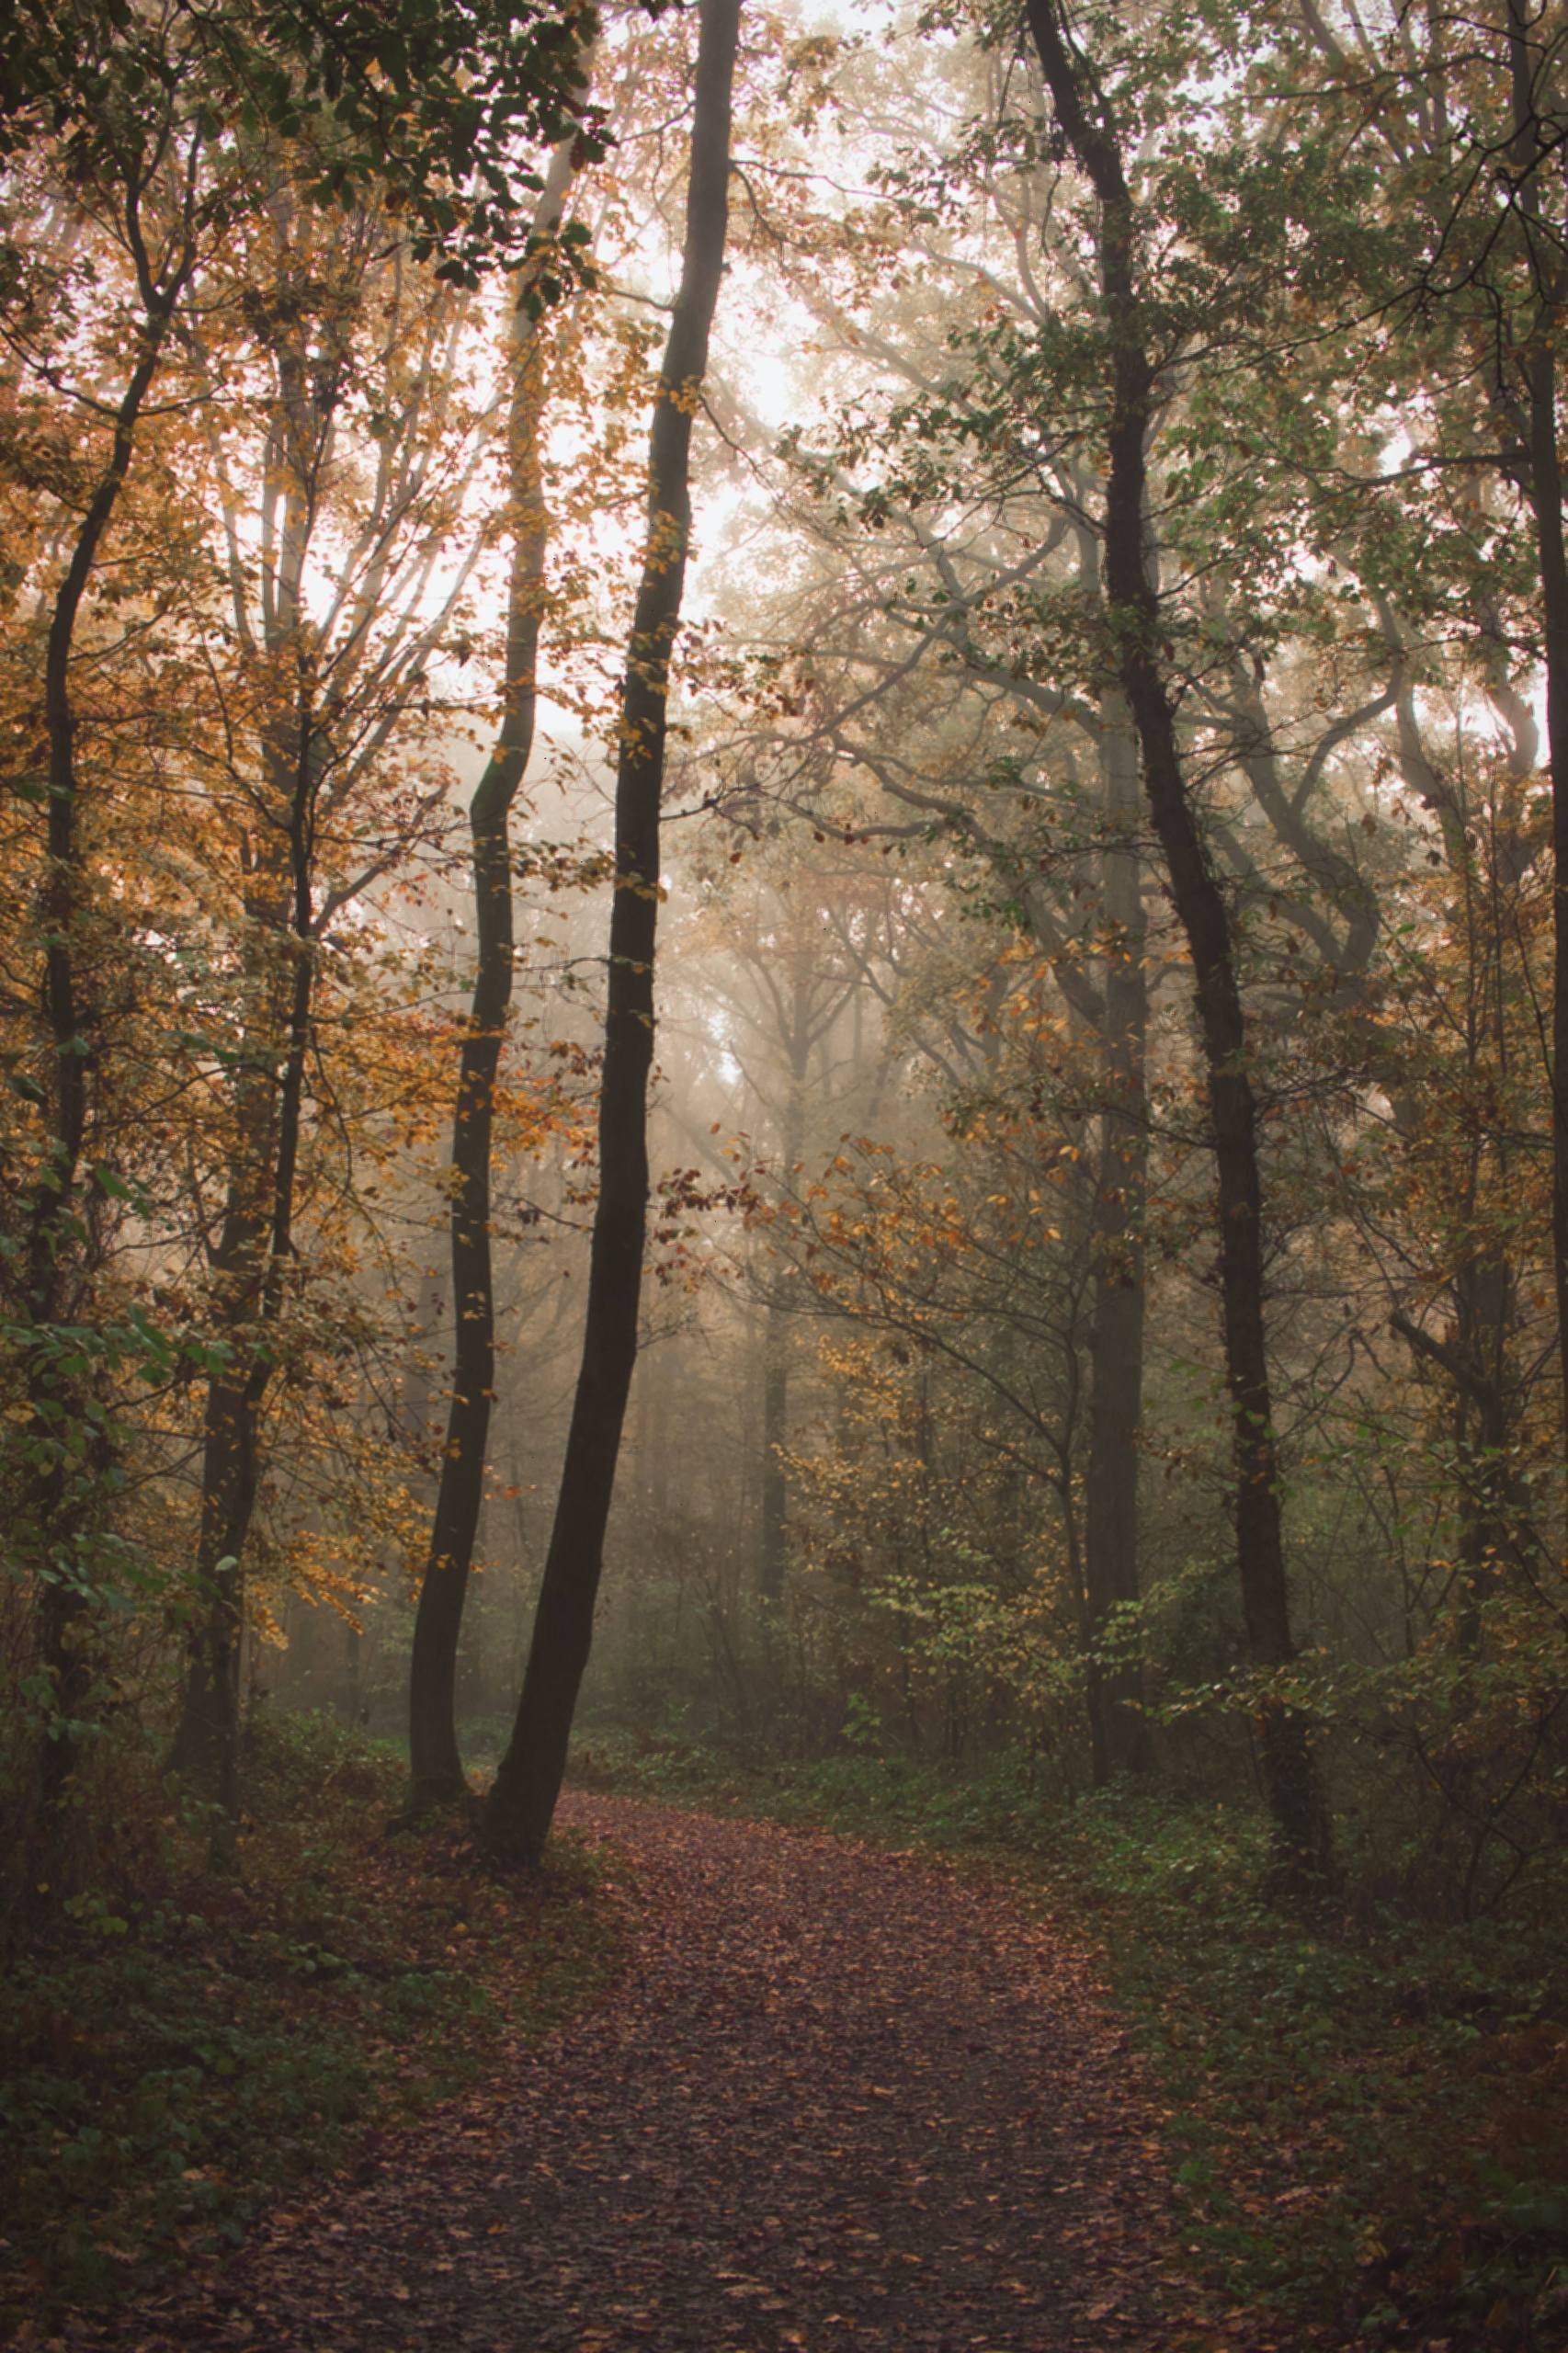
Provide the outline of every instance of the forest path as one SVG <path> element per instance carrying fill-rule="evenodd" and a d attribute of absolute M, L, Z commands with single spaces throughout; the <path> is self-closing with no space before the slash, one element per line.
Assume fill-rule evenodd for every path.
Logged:
<path fill-rule="evenodd" d="M 939 1865 L 821 1836 L 625 1800 L 571 1795 L 562 1821 L 624 1855 L 633 1873 L 635 1922 L 630 1965 L 609 1998 L 526 2062 L 519 2080 L 466 2097 L 403 2136 L 372 2177 L 273 2216 L 196 2312 L 179 2297 L 136 2342 L 347 2353 L 424 2346 L 446 2353 L 1102 2353 L 1172 2343 L 1163 2318 L 1183 2301 L 1169 2265 L 1165 2188 L 1134 2068 L 1081 1957 Z"/>

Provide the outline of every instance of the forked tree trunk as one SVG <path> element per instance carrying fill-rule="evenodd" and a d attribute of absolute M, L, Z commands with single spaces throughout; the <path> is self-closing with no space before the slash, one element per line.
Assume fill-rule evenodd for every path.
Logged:
<path fill-rule="evenodd" d="M 1156 381 L 1135 274 L 1136 211 L 1108 111 L 1052 0 L 1028 0 L 1028 22 L 1060 129 L 1094 190 L 1098 203 L 1101 288 L 1113 374 L 1105 527 L 1105 562 L 1108 632 L 1139 745 L 1146 795 L 1191 959 L 1215 1149 L 1223 1342 L 1231 1415 L 1237 1563 L 1249 1662 L 1267 1678 L 1293 1661 L 1265 1324 L 1262 1209 L 1256 1105 L 1230 918 L 1188 793 L 1160 649 L 1160 617 L 1145 538 L 1146 451 Z M 1330 1869 L 1330 1827 L 1305 1722 L 1266 1684 L 1258 1722 L 1266 1786 L 1285 1882 L 1303 1893 Z"/>
<path fill-rule="evenodd" d="M 322 453 L 331 417 L 319 409 L 300 347 L 285 335 L 273 347 L 278 404 L 267 439 L 268 476 L 282 516 L 269 610 L 265 597 L 263 646 L 274 682 L 289 678 L 262 731 L 255 845 L 245 852 L 246 980 L 243 1057 L 235 1063 L 235 1151 L 214 1263 L 214 1321 L 231 1353 L 227 1367 L 210 1376 L 204 1408 L 201 1507 L 185 1686 L 171 1763 L 184 1779 L 215 1804 L 210 1844 L 216 1864 L 232 1859 L 237 1832 L 245 1555 L 261 1480 L 261 1415 L 277 1368 L 271 1334 L 283 1313 L 293 1248 L 317 959 L 314 926 L 317 807 L 326 745 L 305 605 L 304 574 L 319 510 L 307 452 Z"/>
<path fill-rule="evenodd" d="M 621 1431 L 636 1355 L 649 1184 L 646 1093 L 653 1047 L 655 942 L 667 697 L 672 652 L 681 608 L 690 530 L 690 445 L 723 264 L 727 228 L 730 125 L 740 0 L 702 0 L 682 269 L 651 428 L 648 540 L 622 687 L 616 802 L 615 870 L 598 1129 L 599 1193 L 593 1231 L 583 1351 L 555 1515 L 516 1725 L 485 1807 L 483 1836 L 493 1851 L 508 1859 L 535 1861 L 543 1850 L 564 1770 L 571 1724 L 589 1648 Z"/>
<path fill-rule="evenodd" d="M 429 1546 L 416 1614 L 409 1671 L 411 1804 L 415 1807 L 460 1800 L 467 1791 L 456 1729 L 455 1695 L 459 1641 L 482 1504 L 494 1376 L 494 1303 L 490 1220 L 494 1094 L 515 982 L 510 815 L 531 755 L 537 707 L 537 670 L 548 533 L 540 465 L 544 352 L 535 290 L 537 262 L 519 292 L 513 313 L 513 387 L 509 427 L 509 469 L 515 534 L 508 597 L 506 705 L 497 744 L 472 799 L 470 813 L 477 962 L 452 1129 L 452 1165 L 457 1180 L 450 1218 L 454 1331 L 452 1388 Z M 574 171 L 570 142 L 552 157 L 535 233 L 547 239 L 557 231 Z"/>

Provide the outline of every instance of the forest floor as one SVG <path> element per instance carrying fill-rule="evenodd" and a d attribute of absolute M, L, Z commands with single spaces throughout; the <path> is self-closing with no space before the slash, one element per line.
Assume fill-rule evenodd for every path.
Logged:
<path fill-rule="evenodd" d="M 1173 2206 L 1171 2239 L 1199 2310 L 1165 2322 L 1149 2344 L 1334 2353 L 1351 2346 L 1410 2353 L 1568 2353 L 1568 2003 L 1558 1881 L 1548 1877 L 1529 1902 L 1458 1920 L 1373 1897 L 1364 1825 L 1345 1823 L 1346 1901 L 1298 1919 L 1267 1899 L 1267 1824 L 1252 1810 L 1123 1790 L 1062 1805 L 1040 1795 L 1017 1757 L 960 1773 L 861 1751 L 750 1769 L 699 1748 L 600 1731 L 574 1756 L 577 1785 L 865 1839 L 882 1849 L 950 1863 L 956 1881 L 1043 1933 L 1041 1984 L 1092 1983 L 1141 2066 L 1117 2065 L 1158 2134 Z"/>
<path fill-rule="evenodd" d="M 630 1954 L 614 1987 L 512 2069 L 380 2144 L 358 2172 L 269 2211 L 242 2249 L 100 2323 L 68 2322 L 52 2343 L 312 2353 L 427 2346 L 456 2353 L 852 2353 L 856 2347 L 917 2353 L 1091 2353 L 1268 2340 L 1199 2325 L 1173 2244 L 1172 2207 L 1150 2091 L 1082 1949 L 934 1860 L 822 1835 L 620 1798 L 575 1795 L 562 1809 L 574 1834 L 603 1844 L 611 1878 L 623 1881 Z"/>

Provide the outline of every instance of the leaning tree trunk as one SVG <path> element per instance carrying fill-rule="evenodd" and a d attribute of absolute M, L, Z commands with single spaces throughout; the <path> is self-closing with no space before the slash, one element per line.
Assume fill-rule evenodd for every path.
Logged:
<path fill-rule="evenodd" d="M 1330 1866 L 1330 1829 L 1306 1724 L 1270 1684 L 1294 1658 L 1284 1562 L 1278 1458 L 1266 1347 L 1262 1211 L 1256 1114 L 1230 915 L 1192 805 L 1178 746 L 1173 701 L 1160 662 L 1160 615 L 1145 538 L 1146 451 L 1156 381 L 1135 274 L 1136 210 L 1108 110 L 1083 69 L 1054 0 L 1028 0 L 1028 23 L 1060 128 L 1098 199 L 1100 278 L 1113 371 L 1105 526 L 1105 559 L 1108 631 L 1141 752 L 1145 792 L 1192 962 L 1216 1160 L 1223 1341 L 1231 1414 L 1236 1554 L 1248 1657 L 1263 1680 L 1258 1716 L 1266 1787 L 1286 1883 L 1304 1891 Z"/>
<path fill-rule="evenodd" d="M 648 540 L 623 681 L 616 801 L 615 870 L 598 1130 L 599 1191 L 592 1238 L 584 1345 L 558 1500 L 516 1725 L 484 1811 L 483 1836 L 494 1852 L 528 1861 L 542 1852 L 563 1775 L 571 1724 L 589 1648 L 619 1441 L 635 1359 L 649 1184 L 646 1095 L 653 1053 L 661 806 L 670 664 L 682 601 L 690 529 L 690 446 L 722 268 L 727 229 L 730 120 L 740 0 L 702 0 L 681 279 L 659 382 L 651 436 Z"/>
<path fill-rule="evenodd" d="M 540 460 L 545 356 L 535 287 L 544 256 L 541 249 L 520 289 L 513 312 L 513 385 L 509 428 L 510 490 L 516 531 L 508 595 L 506 705 L 498 741 L 472 797 L 470 812 L 477 961 L 451 1133 L 455 1183 L 450 1221 L 454 1332 L 452 1385 L 437 1494 L 414 1632 L 409 1688 L 411 1805 L 449 1802 L 467 1793 L 456 1730 L 455 1698 L 459 1639 L 482 1506 L 494 1374 L 494 1300 L 491 1241 L 491 1188 L 495 1087 L 513 992 L 514 944 L 510 814 L 531 756 L 537 705 L 537 669 L 548 532 Z M 548 239 L 557 231 L 573 172 L 573 145 L 556 150 L 540 208 L 535 237 Z"/>

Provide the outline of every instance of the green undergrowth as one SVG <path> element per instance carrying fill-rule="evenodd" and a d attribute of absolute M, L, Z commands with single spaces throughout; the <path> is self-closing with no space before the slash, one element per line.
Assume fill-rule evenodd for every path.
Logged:
<path fill-rule="evenodd" d="M 740 1769 L 690 1748 L 597 1737 L 579 1750 L 577 1780 L 892 1842 L 956 1851 L 1037 1915 L 1064 1920 L 1101 1953 L 1108 1989 L 1150 2060 L 1188 2261 L 1221 2305 L 1265 2313 L 1279 2347 L 1323 2344 L 1423 2347 L 1423 2353 L 1556 2353 L 1568 2344 L 1568 1985 L 1560 1888 L 1499 1916 L 1460 1923 L 1426 1921 L 1370 1902 L 1352 1871 L 1346 1908 L 1306 1924 L 1267 1901 L 1267 1838 L 1256 1814 L 1112 1792 L 1068 1806 L 1033 1795 L 1020 1761 L 964 1777 L 858 1752 L 814 1763 Z"/>
<path fill-rule="evenodd" d="M 613 1896 L 582 1847 L 557 1840 L 548 1872 L 526 1881 L 499 1880 L 481 1869 L 459 1823 L 388 1828 L 407 1778 L 400 1759 L 314 1718 L 277 1719 L 256 1739 L 246 1779 L 251 1820 L 232 1877 L 206 1870 L 201 1823 L 176 1814 L 133 1824 L 135 1894 L 115 1885 L 112 1870 L 12 1961 L 0 1996 L 0 2321 L 43 2334 L 61 2305 L 106 2302 L 151 2287 L 177 2266 L 232 2245 L 269 2195 L 374 2162 L 377 2136 L 465 2085 L 588 2001 L 616 1968 L 620 1938 Z"/>

